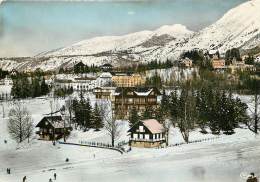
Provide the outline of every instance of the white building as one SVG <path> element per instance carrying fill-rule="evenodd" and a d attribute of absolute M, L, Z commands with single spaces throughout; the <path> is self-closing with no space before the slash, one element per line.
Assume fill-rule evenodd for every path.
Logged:
<path fill-rule="evenodd" d="M 97 87 L 99 87 L 108 86 L 111 82 L 112 84 L 112 76 L 110 73 L 106 72 L 104 72 L 98 77 L 91 76 L 87 77 L 86 75 L 76 76 L 71 75 L 68 77 L 60 77 L 56 78 L 54 82 L 54 86 L 56 89 L 59 88 L 68 89 L 73 88 L 74 91 L 79 91 L 81 90 L 86 91 L 90 91 Z"/>
<path fill-rule="evenodd" d="M 257 56 L 255 59 L 255 63 L 260 63 L 260 56 Z"/>
<path fill-rule="evenodd" d="M 4 80 L 4 85 L 8 86 L 13 85 L 13 82 L 11 78 L 7 76 L 6 77 Z"/>
<path fill-rule="evenodd" d="M 101 75 L 97 78 L 96 83 L 96 87 L 100 87 L 109 86 L 112 84 L 112 74 L 108 72 L 105 72 L 101 73 Z"/>

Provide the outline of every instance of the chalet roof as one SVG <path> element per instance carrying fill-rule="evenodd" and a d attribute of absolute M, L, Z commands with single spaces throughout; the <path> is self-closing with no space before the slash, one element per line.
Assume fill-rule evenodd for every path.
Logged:
<path fill-rule="evenodd" d="M 135 129 L 138 124 L 139 126 L 141 122 L 152 134 L 161 133 L 163 133 L 165 130 L 162 124 L 161 124 L 155 119 L 148 119 L 146 120 L 142 120 L 134 125 L 133 127 L 128 130 L 128 132 L 134 132 L 134 127 Z"/>
<path fill-rule="evenodd" d="M 209 53 L 211 55 L 217 54 L 218 50 L 210 50 Z"/>
<path fill-rule="evenodd" d="M 36 127 L 40 127 L 40 126 L 42 122 L 46 122 L 46 121 L 56 129 L 59 128 L 64 128 L 64 123 L 66 128 L 67 127 L 68 127 L 67 123 L 63 121 L 62 117 L 60 116 L 46 116 L 44 117 L 43 117 L 41 121 L 36 125 Z"/>
<path fill-rule="evenodd" d="M 138 96 L 147 96 L 154 90 L 152 89 L 149 90 L 145 92 L 141 92 L 135 91 L 133 92 Z"/>
<path fill-rule="evenodd" d="M 116 87 L 115 94 L 113 95 L 118 95 L 116 96 L 123 94 L 123 95 L 127 95 L 129 92 L 133 92 L 135 95 L 140 96 L 148 96 L 152 91 L 156 91 L 154 92 L 158 95 L 161 95 L 160 91 L 155 87 L 118 87 L 117 89 Z"/>
<path fill-rule="evenodd" d="M 108 72 L 105 72 L 101 73 L 102 74 L 98 77 L 103 78 L 112 78 L 112 74 Z"/>
<path fill-rule="evenodd" d="M 107 63 L 100 66 L 103 67 L 111 67 L 112 69 L 113 66 L 111 64 Z"/>
<path fill-rule="evenodd" d="M 149 119 L 141 121 L 147 128 L 148 129 L 154 134 L 155 133 L 160 133 L 164 132 L 164 128 L 162 124 L 160 124 L 157 120 L 153 119 Z"/>

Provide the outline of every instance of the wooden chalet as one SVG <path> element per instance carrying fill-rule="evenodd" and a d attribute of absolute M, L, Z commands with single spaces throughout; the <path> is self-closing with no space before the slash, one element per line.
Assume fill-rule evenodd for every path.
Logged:
<path fill-rule="evenodd" d="M 100 69 L 105 72 L 109 72 L 113 70 L 113 66 L 111 64 L 107 63 L 102 65 L 101 64 Z"/>
<path fill-rule="evenodd" d="M 119 119 L 124 119 L 128 117 L 131 110 L 134 106 L 140 113 L 144 111 L 145 111 L 145 109 L 149 107 L 154 109 L 158 107 L 158 98 L 161 94 L 159 90 L 155 87 L 141 87 L 137 88 L 133 87 L 127 87 L 125 88 L 117 88 L 114 94 L 114 102 L 113 102 L 115 114 L 120 117 L 122 117 Z"/>
<path fill-rule="evenodd" d="M 147 119 L 149 120 L 144 120 L 140 121 L 132 126 L 133 127 L 129 129 L 130 134 L 129 145 L 133 147 L 148 148 L 159 147 L 163 145 L 166 142 L 165 137 L 165 130 L 162 124 L 160 124 L 157 120 L 153 119 Z"/>
<path fill-rule="evenodd" d="M 46 116 L 35 126 L 39 128 L 39 129 L 40 130 L 35 133 L 39 135 L 39 139 L 44 140 L 56 140 L 64 137 L 65 134 L 65 137 L 69 135 L 72 128 L 63 120 L 61 116 Z"/>

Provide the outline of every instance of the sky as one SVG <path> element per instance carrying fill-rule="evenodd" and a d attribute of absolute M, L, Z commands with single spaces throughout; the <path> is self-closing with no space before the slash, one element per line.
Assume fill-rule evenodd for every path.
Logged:
<path fill-rule="evenodd" d="M 153 30 L 167 24 L 170 25 L 178 23 L 186 26 L 192 30 L 197 31 L 213 23 L 221 17 L 225 12 L 241 3 L 247 0 L 153 0 L 106 0 L 77 2 L 51 1 L 17 1 L 3 2 L 0 6 L 0 57 L 8 57 L 33 56 L 39 53 L 67 46 L 82 40 L 98 36 L 113 35 L 121 35 L 138 31 L 147 30 Z"/>

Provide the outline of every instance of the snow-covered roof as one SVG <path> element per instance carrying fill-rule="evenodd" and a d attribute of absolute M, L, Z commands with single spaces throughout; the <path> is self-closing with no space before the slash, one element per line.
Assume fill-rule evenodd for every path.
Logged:
<path fill-rule="evenodd" d="M 135 94 L 139 96 L 147 96 L 151 93 L 153 89 L 148 90 L 150 91 L 144 92 L 140 92 L 134 91 Z"/>
<path fill-rule="evenodd" d="M 112 74 L 109 72 L 105 72 L 101 73 L 102 74 L 98 77 L 103 78 L 112 78 Z"/>
<path fill-rule="evenodd" d="M 47 116 L 43 118 L 36 126 L 36 127 L 40 127 L 42 125 L 41 123 L 46 121 L 56 129 L 60 128 L 69 127 L 67 123 L 65 122 L 64 121 L 61 116 Z M 46 125 L 45 123 L 44 125 Z"/>
<path fill-rule="evenodd" d="M 218 50 L 211 50 L 210 49 L 209 54 L 212 55 L 216 54 Z"/>
<path fill-rule="evenodd" d="M 141 121 L 147 128 L 148 129 L 153 133 L 160 133 L 164 132 L 164 128 L 162 124 L 160 124 L 157 120 L 153 119 L 146 119 L 148 120 L 143 120 Z"/>

